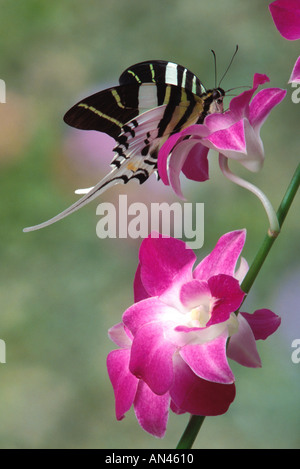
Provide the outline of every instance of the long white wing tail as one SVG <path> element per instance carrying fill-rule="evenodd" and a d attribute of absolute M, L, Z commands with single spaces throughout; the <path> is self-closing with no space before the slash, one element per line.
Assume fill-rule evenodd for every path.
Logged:
<path fill-rule="evenodd" d="M 118 139 L 118 144 L 115 149 L 116 155 L 112 163 L 114 169 L 97 184 L 93 187 L 88 189 L 79 189 L 77 193 L 85 195 L 68 208 L 54 217 L 43 223 L 30 227 L 24 228 L 23 231 L 27 232 L 41 229 L 54 223 L 70 215 L 102 194 L 109 188 L 120 183 L 126 184 L 132 179 L 137 179 L 141 184 L 146 181 L 149 177 L 156 169 L 157 157 L 157 153 L 154 149 L 156 144 L 157 128 L 166 106 L 161 106 L 140 115 L 132 121 L 123 126 L 123 130 Z"/>
<path fill-rule="evenodd" d="M 22 229 L 25 232 L 35 231 L 48 226 L 64 218 L 73 213 L 79 209 L 93 200 L 104 192 L 110 187 L 121 182 L 122 182 L 122 175 L 115 179 L 114 175 L 118 173 L 117 169 L 113 170 L 97 184 L 93 187 L 81 198 L 65 210 L 60 213 L 52 218 L 40 224 Z"/>

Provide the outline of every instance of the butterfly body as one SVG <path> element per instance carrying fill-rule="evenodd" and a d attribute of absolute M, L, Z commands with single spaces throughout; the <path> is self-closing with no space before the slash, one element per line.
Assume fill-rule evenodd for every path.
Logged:
<path fill-rule="evenodd" d="M 213 112 L 223 112 L 223 99 L 225 92 L 220 87 L 207 91 L 196 75 L 183 66 L 168 61 L 148 61 L 133 65 L 122 73 L 119 80 L 120 85 L 99 92 L 82 100 L 73 106 L 64 116 L 64 121 L 69 125 L 79 129 L 105 132 L 116 140 L 115 156 L 111 164 L 113 170 L 93 188 L 77 191 L 85 195 L 66 210 L 46 222 L 23 230 L 30 231 L 44 227 L 57 221 L 82 207 L 112 186 L 119 183 L 127 183 L 133 179 L 137 179 L 141 183 L 145 182 L 153 172 L 157 171 L 157 158 L 159 150 L 169 136 L 195 123 L 201 124 L 207 115 Z"/>

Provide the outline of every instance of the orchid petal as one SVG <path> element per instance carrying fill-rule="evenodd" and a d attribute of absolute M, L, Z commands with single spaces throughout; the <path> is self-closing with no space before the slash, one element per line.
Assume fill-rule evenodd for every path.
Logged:
<path fill-rule="evenodd" d="M 267 75 L 258 73 L 255 73 L 253 79 L 253 87 L 256 91 L 257 87 L 270 81 L 269 77 Z"/>
<path fill-rule="evenodd" d="M 181 131 L 181 136 L 184 138 L 188 136 L 192 136 L 200 139 L 208 136 L 210 132 L 210 131 L 207 126 L 206 126 L 202 124 L 194 124 L 190 126 Z"/>
<path fill-rule="evenodd" d="M 240 264 L 234 275 L 234 276 L 239 282 L 241 284 L 243 280 L 249 269 L 249 266 L 245 258 L 241 257 Z"/>
<path fill-rule="evenodd" d="M 180 294 L 180 300 L 184 307 L 188 310 L 190 310 L 198 306 L 204 302 L 209 302 L 211 298 L 211 292 L 207 282 L 195 279 L 191 281 L 184 284 L 181 289 Z"/>
<path fill-rule="evenodd" d="M 194 124 L 177 133 L 170 136 L 160 149 L 158 155 L 158 172 L 164 184 L 169 185 L 170 184 L 168 171 L 170 154 L 175 146 L 179 144 L 184 138 L 193 135 L 195 141 L 210 134 L 209 133 L 209 129 L 203 125 Z M 196 180 L 206 180 L 208 177 L 207 170 L 207 164 L 205 161 L 207 154 L 206 150 L 197 145 L 197 151 L 190 150 L 190 163 L 186 162 L 186 164 L 182 163 L 184 169 L 191 177 L 192 175 L 191 171 L 188 167 L 192 161 L 195 161 L 196 156 L 195 152 L 199 152 L 199 156 L 201 163 L 197 161 Z M 175 177 L 174 185 L 178 188 L 178 184 Z M 184 152 L 185 157 L 189 156 Z M 180 185 L 179 187 L 179 194 L 180 192 Z M 172 155 L 171 161 L 174 155 Z M 185 142 L 190 140 L 185 140 Z"/>
<path fill-rule="evenodd" d="M 288 40 L 295 40 L 300 39 L 300 6 L 298 0 L 276 0 L 269 5 L 269 9 L 276 27 L 281 35 Z"/>
<path fill-rule="evenodd" d="M 186 363 L 178 355 L 175 362 L 174 383 L 170 391 L 171 398 L 177 408 L 184 412 L 188 412 L 194 415 L 209 416 L 221 415 L 225 413 L 235 397 L 235 384 L 226 384 L 214 383 L 197 377 Z"/>
<path fill-rule="evenodd" d="M 247 169 L 253 172 L 258 172 L 262 168 L 264 160 L 264 153 L 263 144 L 261 139 L 258 133 L 252 127 L 247 119 L 243 119 L 240 123 L 240 127 L 236 127 L 237 132 L 244 132 L 243 138 L 246 145 L 244 151 L 240 151 L 228 148 L 220 151 L 220 154 L 225 156 L 228 159 L 232 159 L 237 161 Z M 239 136 L 237 134 L 236 139 L 238 140 Z"/>
<path fill-rule="evenodd" d="M 277 88 L 267 88 L 260 91 L 254 97 L 250 105 L 249 121 L 253 128 L 258 131 L 263 124 L 266 119 L 273 108 L 283 100 L 286 94 L 286 90 L 284 90 Z"/>
<path fill-rule="evenodd" d="M 242 119 L 229 127 L 216 131 L 206 138 L 203 143 L 208 142 L 212 144 L 213 148 L 222 153 L 225 154 L 225 151 L 233 151 L 242 153 L 246 153 L 246 145 L 244 127 L 244 120 Z"/>
<path fill-rule="evenodd" d="M 267 75 L 255 73 L 253 79 L 253 87 L 249 90 L 247 90 L 235 97 L 230 101 L 229 109 L 229 113 L 232 114 L 235 121 L 239 120 L 243 117 L 247 117 L 249 110 L 249 104 L 252 97 L 256 90 L 257 90 L 258 86 L 270 81 Z"/>
<path fill-rule="evenodd" d="M 228 334 L 223 332 L 223 335 L 207 343 L 199 345 L 187 345 L 181 348 L 180 355 L 183 359 L 197 376 L 208 381 L 226 384 L 230 384 L 234 382 L 234 376 L 228 364 L 226 353 L 226 343 Z"/>
<path fill-rule="evenodd" d="M 192 267 L 196 260 L 196 256 L 192 250 L 182 241 L 171 237 L 164 237 L 156 233 L 151 233 L 149 237 L 143 240 L 140 249 L 139 254 L 141 269 L 141 278 L 143 286 L 150 295 L 154 296 L 162 294 L 168 287 L 176 285 L 180 285 L 192 279 Z"/>
<path fill-rule="evenodd" d="M 255 338 L 250 326 L 246 319 L 242 315 L 238 314 L 238 319 L 239 325 L 238 332 L 234 334 L 230 337 L 229 343 L 227 349 L 227 356 L 242 365 L 245 366 L 254 368 L 261 367 L 261 362 L 256 346 Z"/>
<path fill-rule="evenodd" d="M 208 161 L 207 157 L 209 149 L 200 143 L 195 143 L 191 150 L 189 152 L 187 156 L 186 160 L 183 165 L 182 170 L 185 176 L 189 179 L 194 181 L 203 182 L 209 179 L 208 166 Z"/>
<path fill-rule="evenodd" d="M 288 83 L 300 83 L 300 55 L 297 59 L 293 69 Z"/>
<path fill-rule="evenodd" d="M 246 155 L 237 155 L 238 159 L 235 155 L 231 155 L 232 159 L 237 159 L 244 167 L 250 171 L 254 172 L 258 172 L 262 168 L 264 160 L 264 150 L 262 141 L 260 137 L 255 130 L 250 124 L 248 120 L 244 120 L 244 125 L 246 145 Z"/>
<path fill-rule="evenodd" d="M 121 322 L 111 327 L 108 332 L 109 338 L 117 345 L 122 348 L 130 348 L 132 341 L 132 335 L 129 330 L 125 327 L 123 323 Z"/>
<path fill-rule="evenodd" d="M 281 318 L 271 311 L 267 309 L 256 310 L 253 314 L 245 313 L 240 313 L 247 321 L 251 328 L 255 338 L 255 340 L 264 340 L 272 334 L 277 330 L 281 323 Z"/>
<path fill-rule="evenodd" d="M 140 328 L 145 325 L 151 322 L 161 322 L 181 320 L 181 314 L 177 310 L 161 301 L 156 297 L 151 297 L 134 304 L 126 310 L 123 316 L 123 321 L 134 336 Z"/>
<path fill-rule="evenodd" d="M 130 372 L 128 367 L 130 356 L 130 349 L 122 349 L 120 350 L 115 350 L 109 353 L 107 359 L 107 367 L 109 376 L 114 390 L 115 400 L 116 417 L 119 421 L 124 418 L 124 414 L 128 411 L 133 403 L 135 397 L 138 384 L 138 379 Z"/>
<path fill-rule="evenodd" d="M 221 129 L 224 129 L 229 127 L 233 124 L 234 124 L 236 120 L 233 113 L 229 111 L 227 111 L 223 113 L 215 113 L 207 115 L 204 122 L 207 127 L 210 131 L 210 133 L 212 133 Z"/>
<path fill-rule="evenodd" d="M 170 397 L 168 393 L 160 396 L 152 392 L 145 382 L 140 381 L 138 387 L 134 404 L 134 408 L 137 419 L 140 425 L 144 430 L 157 437 L 162 438 L 165 434 L 168 418 L 169 411 Z"/>
<path fill-rule="evenodd" d="M 136 303 L 140 301 L 149 297 L 149 295 L 144 286 L 142 282 L 141 275 L 141 265 L 139 264 L 135 275 L 133 288 L 134 290 L 134 302 Z"/>
<path fill-rule="evenodd" d="M 177 415 L 181 415 L 182 414 L 187 412 L 183 410 L 178 407 L 174 402 L 174 401 L 171 400 L 170 404 L 170 408 L 172 411 L 173 412 Z"/>
<path fill-rule="evenodd" d="M 172 358 L 176 348 L 172 343 L 166 340 L 163 327 L 157 323 L 150 323 L 138 329 L 134 338 L 131 349 L 130 370 L 135 376 L 143 380 L 151 389 L 155 394 L 162 395 L 166 393 L 171 387 L 173 380 L 173 363 Z"/>
<path fill-rule="evenodd" d="M 208 278 L 208 283 L 212 296 L 215 300 L 215 304 L 212 311 L 210 320 L 205 324 L 208 326 L 224 322 L 228 320 L 232 312 L 238 310 L 243 300 L 245 293 L 240 288 L 238 280 L 228 275 L 220 274 L 209 279 Z"/>
<path fill-rule="evenodd" d="M 192 327 L 184 325 L 179 325 L 174 328 L 174 330 L 177 334 L 168 334 L 169 339 L 180 348 L 186 345 L 198 345 L 207 343 L 213 341 L 224 333 L 224 331 L 228 332 L 228 321 L 227 322 L 214 324 L 208 327 Z"/>
<path fill-rule="evenodd" d="M 210 254 L 203 259 L 194 270 L 194 278 L 201 280 L 207 280 L 214 275 L 223 274 L 234 276 L 236 264 L 244 245 L 246 236 L 246 230 L 238 230 L 227 233 L 221 237 Z"/>
<path fill-rule="evenodd" d="M 181 132 L 180 132 L 170 136 L 167 140 L 162 146 L 159 151 L 158 160 L 158 172 L 160 177 L 162 181 L 165 185 L 169 185 L 169 180 L 167 168 L 168 166 L 168 161 L 169 155 L 176 143 L 182 138 L 181 136 Z"/>
<path fill-rule="evenodd" d="M 169 176 L 169 181 L 174 191 L 179 198 L 184 199 L 183 195 L 181 191 L 180 180 L 180 173 L 188 155 L 195 145 L 195 139 L 187 139 L 189 140 L 184 140 L 177 144 L 175 149 L 172 151 L 172 155 L 169 162 L 168 174 Z"/>

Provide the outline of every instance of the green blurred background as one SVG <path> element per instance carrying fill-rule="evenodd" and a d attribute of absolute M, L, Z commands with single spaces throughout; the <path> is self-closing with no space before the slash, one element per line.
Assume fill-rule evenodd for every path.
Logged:
<path fill-rule="evenodd" d="M 121 72 L 131 64 L 149 59 L 164 59 L 181 63 L 198 75 L 207 87 L 214 86 L 214 70 L 211 49 L 216 51 L 220 76 L 227 66 L 237 43 L 240 50 L 223 84 L 225 89 L 243 85 L 251 85 L 254 72 L 266 73 L 271 78 L 271 86 L 287 88 L 287 97 L 272 113 L 261 131 L 267 158 L 260 174 L 248 174 L 237 167 L 231 166 L 262 189 L 277 208 L 298 162 L 300 104 L 291 102 L 292 89 L 287 83 L 294 63 L 299 54 L 299 42 L 285 41 L 276 30 L 268 11 L 268 0 L 217 0 L 213 2 L 198 0 L 138 0 L 80 1 L 0 0 L 0 76 L 7 85 L 6 104 L 0 104 L 0 150 L 1 232 L 0 293 L 1 300 L 0 338 L 6 341 L 7 364 L 0 364 L 0 448 L 175 448 L 189 417 L 171 415 L 164 440 L 155 439 L 140 428 L 131 409 L 122 423 L 115 420 L 113 395 L 106 369 L 106 354 L 115 347 L 107 338 L 107 329 L 120 320 L 121 314 L 133 301 L 132 283 L 136 267 L 140 240 L 113 239 L 99 240 L 96 235 L 96 207 L 100 201 L 116 201 L 119 193 L 127 193 L 130 201 L 177 201 L 176 196 L 153 177 L 143 186 L 113 188 L 100 199 L 64 220 L 44 230 L 23 234 L 23 227 L 39 223 L 58 213 L 76 200 L 74 189 L 93 185 L 108 171 L 111 155 L 95 134 L 68 128 L 62 121 L 63 113 L 81 98 L 95 91 L 115 84 Z M 282 326 L 269 340 L 258 344 L 264 368 L 255 370 L 233 365 L 237 381 L 237 398 L 225 416 L 207 418 L 195 444 L 194 448 L 299 448 L 300 444 L 300 364 L 291 363 L 292 341 L 300 336 L 299 303 L 299 200 L 295 200 L 283 229 L 245 304 L 248 313 L 263 307 L 271 308 L 282 317 Z M 224 232 L 246 227 L 248 234 L 244 254 L 250 264 L 267 228 L 267 220 L 261 205 L 253 195 L 227 181 L 219 171 L 216 154 L 210 154 L 211 180 L 205 183 L 184 182 L 184 192 L 189 202 L 205 202 L 205 245 L 196 253 L 201 259 Z"/>

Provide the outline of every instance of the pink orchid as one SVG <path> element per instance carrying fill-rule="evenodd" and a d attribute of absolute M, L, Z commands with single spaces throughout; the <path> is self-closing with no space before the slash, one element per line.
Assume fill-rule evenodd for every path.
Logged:
<path fill-rule="evenodd" d="M 276 0 L 269 5 L 269 9 L 276 27 L 281 35 L 288 40 L 295 40 L 300 39 L 300 4 L 299 0 Z"/>
<path fill-rule="evenodd" d="M 300 55 L 297 59 L 293 69 L 288 83 L 300 83 Z"/>
<path fill-rule="evenodd" d="M 190 179 L 198 181 L 205 181 L 208 177 L 208 162 L 207 157 L 209 149 L 213 149 L 219 152 L 220 167 L 224 175 L 234 182 L 252 191 L 259 197 L 267 212 L 270 222 L 271 231 L 279 232 L 279 227 L 275 212 L 262 192 L 251 184 L 232 174 L 228 167 L 228 159 L 236 160 L 249 170 L 255 172 L 262 168 L 264 160 L 264 149 L 260 134 L 260 129 L 271 111 L 286 96 L 286 90 L 275 88 L 268 88 L 261 90 L 253 97 L 259 85 L 263 84 L 270 79 L 265 75 L 255 74 L 252 88 L 233 98 L 230 103 L 229 110 L 222 114 L 216 113 L 207 116 L 203 124 L 195 124 L 171 136 L 161 148 L 158 157 L 158 172 L 164 184 L 171 185 L 174 191 L 179 197 L 183 198 L 180 183 L 180 170 Z"/>
<path fill-rule="evenodd" d="M 259 85 L 269 81 L 267 75 L 255 74 L 252 88 L 233 98 L 230 103 L 229 110 L 222 114 L 215 113 L 207 116 L 203 124 L 195 124 L 171 136 L 161 148 L 158 158 L 158 169 L 160 177 L 166 185 L 170 184 L 179 197 L 183 197 L 181 192 L 179 176 L 181 169 L 189 179 L 200 181 L 208 179 L 208 169 L 207 156 L 209 149 L 214 149 L 229 159 L 237 160 L 250 171 L 257 171 L 261 169 L 264 159 L 264 150 L 260 135 L 260 129 L 271 111 L 285 96 L 286 91 L 278 88 L 268 88 L 262 90 L 250 101 Z"/>
<path fill-rule="evenodd" d="M 243 301 L 244 295 L 238 282 L 245 274 L 248 266 L 243 259 L 237 272 L 236 265 L 245 241 L 245 230 L 229 232 L 221 237 L 212 252 L 193 269 L 196 258 L 194 252 L 182 241 L 153 233 L 142 242 L 139 255 L 139 264 L 134 282 L 135 304 L 125 311 L 122 322 L 109 330 L 110 337 L 120 348 L 111 352 L 107 360 L 108 372 L 114 389 L 116 405 L 116 417 L 120 420 L 133 404 L 138 421 L 143 429 L 156 436 L 162 437 L 166 431 L 169 409 L 176 413 L 188 413 L 206 416 L 225 414 L 235 397 L 235 379 L 228 363 L 227 356 L 247 367 L 260 367 L 261 363 L 254 340 L 264 339 L 278 328 L 281 319 L 269 310 L 258 310 L 252 316 L 245 313 L 235 314 Z"/>

